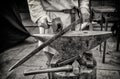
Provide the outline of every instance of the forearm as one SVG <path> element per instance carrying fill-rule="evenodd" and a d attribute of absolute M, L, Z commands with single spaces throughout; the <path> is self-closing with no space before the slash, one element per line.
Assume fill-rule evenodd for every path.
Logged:
<path fill-rule="evenodd" d="M 90 20 L 90 11 L 89 8 L 90 10 L 89 6 L 90 8 L 89 4 L 89 0 L 81 0 L 80 4 L 80 8 L 82 20 L 84 22 L 89 22 Z"/>
<path fill-rule="evenodd" d="M 42 5 L 40 1 L 41 0 L 26 0 L 28 1 L 28 5 L 30 13 L 31 18 L 34 23 L 36 23 L 41 17 L 46 15 L 46 11 L 44 10 Z"/>
<path fill-rule="evenodd" d="M 81 1 L 80 6 L 81 14 L 89 14 L 90 16 L 89 4 L 89 0 L 81 0 L 80 3 Z"/>

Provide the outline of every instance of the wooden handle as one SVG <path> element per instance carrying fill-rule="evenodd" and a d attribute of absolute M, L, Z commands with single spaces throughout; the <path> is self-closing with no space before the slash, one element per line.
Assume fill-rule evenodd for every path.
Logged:
<path fill-rule="evenodd" d="M 59 72 L 68 71 L 72 71 L 72 69 L 73 69 L 71 65 L 66 65 L 68 66 L 58 67 L 52 68 L 40 70 L 30 70 L 24 71 L 24 75 L 28 75 L 39 74 L 53 72 Z"/>

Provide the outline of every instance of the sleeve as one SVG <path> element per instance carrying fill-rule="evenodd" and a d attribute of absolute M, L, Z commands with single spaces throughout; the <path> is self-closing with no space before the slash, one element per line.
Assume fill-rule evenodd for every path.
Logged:
<path fill-rule="evenodd" d="M 27 0 L 30 14 L 31 18 L 31 19 L 35 24 L 39 19 L 40 18 L 45 15 L 46 15 L 46 11 L 44 10 L 40 0 Z"/>
<path fill-rule="evenodd" d="M 89 0 L 81 0 L 80 3 L 80 9 L 82 14 L 89 14 L 90 16 L 89 4 Z"/>

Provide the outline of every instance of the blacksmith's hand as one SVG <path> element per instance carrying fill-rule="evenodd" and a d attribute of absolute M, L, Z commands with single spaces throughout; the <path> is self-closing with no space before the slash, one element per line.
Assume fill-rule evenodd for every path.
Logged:
<path fill-rule="evenodd" d="M 86 13 L 82 14 L 82 21 L 81 30 L 83 30 L 87 28 L 89 26 L 90 22 L 90 14 Z"/>
<path fill-rule="evenodd" d="M 90 14 L 86 13 L 82 14 L 82 20 L 83 24 L 85 22 L 90 22 Z"/>
<path fill-rule="evenodd" d="M 43 16 L 37 21 L 38 26 L 42 27 L 46 29 L 49 29 L 50 25 L 51 21 L 52 22 L 49 16 L 47 15 Z"/>
<path fill-rule="evenodd" d="M 81 30 L 82 30 L 86 29 L 89 25 L 89 23 L 87 22 L 85 22 L 81 24 Z"/>

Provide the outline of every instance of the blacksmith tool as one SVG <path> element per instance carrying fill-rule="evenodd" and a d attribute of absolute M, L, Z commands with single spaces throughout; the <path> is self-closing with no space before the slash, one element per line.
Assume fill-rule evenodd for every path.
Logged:
<path fill-rule="evenodd" d="M 71 29 L 73 26 L 74 25 L 81 23 L 81 19 L 79 19 L 77 20 L 64 29 L 63 30 L 59 32 L 51 38 L 45 42 L 37 48 L 27 55 L 25 56 L 13 65 L 9 70 L 10 71 L 24 63 L 26 61 L 37 53 L 44 48 L 50 44 L 58 38 L 60 37 Z M 32 35 L 31 35 L 31 36 L 35 37 Z"/>
<path fill-rule="evenodd" d="M 69 72 L 73 71 L 74 68 L 73 67 L 72 65 L 65 65 L 67 66 L 59 67 L 51 68 L 39 70 L 28 70 L 24 71 L 24 74 L 25 76 L 30 75 L 39 74 L 53 72 Z M 80 71 L 80 69 L 78 68 L 74 69 L 77 70 L 79 70 L 77 71 L 82 73 L 80 74 L 84 73 L 91 73 L 93 71 L 90 69 L 88 70 L 84 70 Z"/>

